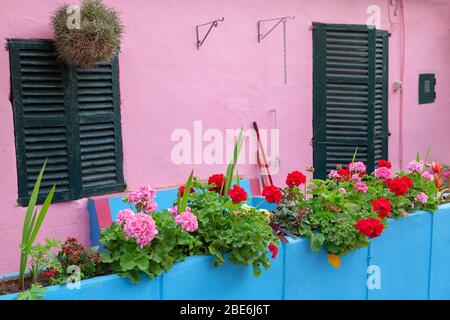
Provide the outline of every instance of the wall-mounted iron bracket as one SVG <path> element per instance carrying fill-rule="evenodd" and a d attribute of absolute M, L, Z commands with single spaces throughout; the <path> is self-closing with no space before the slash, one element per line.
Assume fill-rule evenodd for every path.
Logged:
<path fill-rule="evenodd" d="M 278 25 L 282 24 L 283 26 L 283 53 L 284 75 L 284 83 L 287 84 L 287 33 L 286 24 L 288 20 L 294 20 L 295 16 L 291 17 L 287 16 L 284 17 L 264 20 L 259 20 L 257 24 L 258 30 L 258 43 L 259 43 L 271 33 Z M 264 34 L 261 33 L 261 24 L 264 22 L 274 22 L 272 21 L 277 21 L 269 31 L 268 31 Z"/>
<path fill-rule="evenodd" d="M 211 31 L 213 27 L 217 27 L 218 26 L 218 22 L 222 22 L 224 21 L 224 17 L 220 18 L 222 19 L 219 19 L 196 26 L 197 47 L 197 49 L 200 49 L 206 39 Z M 200 40 L 199 32 L 199 28 L 207 25 L 209 25 L 209 28 L 202 40 Z"/>
<path fill-rule="evenodd" d="M 291 20 L 295 19 L 295 16 L 291 17 L 287 16 L 285 17 L 278 18 L 263 20 L 259 20 L 258 23 L 258 43 L 270 34 L 278 25 L 282 23 L 285 25 L 289 18 Z M 265 35 L 261 34 L 261 23 L 266 22 L 270 22 L 272 21 L 277 21 L 277 22 Z"/>

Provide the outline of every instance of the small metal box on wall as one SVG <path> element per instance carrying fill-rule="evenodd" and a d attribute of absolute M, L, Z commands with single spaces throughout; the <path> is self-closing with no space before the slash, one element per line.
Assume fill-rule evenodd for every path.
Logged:
<path fill-rule="evenodd" d="M 435 89 L 436 81 L 435 74 L 433 73 L 428 73 L 426 74 L 419 74 L 419 104 L 423 104 L 434 103 L 436 98 L 436 94 Z"/>

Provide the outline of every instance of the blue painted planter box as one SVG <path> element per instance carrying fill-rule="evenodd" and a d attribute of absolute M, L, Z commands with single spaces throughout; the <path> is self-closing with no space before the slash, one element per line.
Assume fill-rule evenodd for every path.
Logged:
<path fill-rule="evenodd" d="M 80 289 L 70 289 L 65 286 L 47 287 L 46 299 L 370 299 L 450 299 L 450 283 L 447 278 L 450 255 L 450 204 L 445 204 L 435 213 L 419 211 L 399 220 L 392 220 L 388 228 L 381 237 L 374 239 L 369 247 L 355 251 L 341 258 L 341 267 L 337 270 L 327 263 L 327 256 L 325 252 L 313 253 L 309 247 L 309 239 L 292 239 L 280 248 L 278 257 L 272 261 L 272 267 L 257 278 L 253 277 L 251 267 L 236 266 L 230 262 L 217 268 L 212 267 L 212 256 L 195 256 L 178 263 L 168 272 L 151 281 L 143 276 L 140 283 L 135 284 L 114 274 L 81 281 Z M 381 287 L 377 289 L 367 289 L 367 268 L 371 265 L 379 266 Z M 14 299 L 16 294 L 0 296 L 0 300 Z"/>

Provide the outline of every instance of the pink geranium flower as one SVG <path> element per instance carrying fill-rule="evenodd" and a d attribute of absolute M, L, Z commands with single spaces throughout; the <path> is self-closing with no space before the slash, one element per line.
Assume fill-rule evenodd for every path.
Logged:
<path fill-rule="evenodd" d="M 408 170 L 410 170 L 412 172 L 417 172 L 419 173 L 423 171 L 424 167 L 424 161 L 422 160 L 418 161 L 412 160 L 414 161 L 409 162 L 408 166 Z"/>
<path fill-rule="evenodd" d="M 424 193 L 423 192 L 416 195 L 415 199 L 420 202 L 424 204 L 428 202 L 428 196 Z"/>
<path fill-rule="evenodd" d="M 368 189 L 367 185 L 363 182 L 357 182 L 356 184 L 355 182 L 354 189 L 355 191 L 359 191 L 364 192 L 364 193 L 368 191 Z"/>
<path fill-rule="evenodd" d="M 391 178 L 391 174 L 390 169 L 389 169 L 386 167 L 380 167 L 376 169 L 375 168 L 374 174 L 377 179 L 389 179 Z"/>
<path fill-rule="evenodd" d="M 120 225 L 121 224 L 126 222 L 130 217 L 134 215 L 134 213 L 132 210 L 128 209 L 123 209 L 125 210 L 121 210 L 118 214 L 115 223 Z"/>
<path fill-rule="evenodd" d="M 175 217 L 175 222 L 180 225 L 185 230 L 189 232 L 193 232 L 197 230 L 198 228 L 198 221 L 196 217 L 190 210 L 188 207 L 186 211 L 179 214 Z"/>
<path fill-rule="evenodd" d="M 155 237 L 158 233 L 157 227 L 155 222 L 151 216 L 146 214 L 141 213 L 137 213 L 128 217 L 123 226 L 123 230 L 126 234 L 126 239 L 129 240 L 133 237 L 135 239 L 137 244 L 142 248 L 150 243 Z"/>
<path fill-rule="evenodd" d="M 422 177 L 423 179 L 431 181 L 434 180 L 434 175 L 428 171 L 424 171 L 422 174 Z"/>
<path fill-rule="evenodd" d="M 357 172 L 362 173 L 366 172 L 366 164 L 365 166 L 364 162 L 351 162 L 348 167 L 348 169 L 352 172 Z"/>

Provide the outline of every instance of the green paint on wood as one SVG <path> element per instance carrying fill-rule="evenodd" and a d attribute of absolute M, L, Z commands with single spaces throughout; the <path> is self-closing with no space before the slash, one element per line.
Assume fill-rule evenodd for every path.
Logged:
<path fill-rule="evenodd" d="M 41 194 L 38 200 L 41 204 L 49 188 L 56 182 L 55 202 L 72 200 L 94 195 L 123 191 L 125 187 L 122 163 L 122 151 L 118 73 L 118 62 L 116 58 L 111 63 L 100 63 L 90 70 L 63 64 L 56 59 L 51 41 L 47 40 L 8 40 L 11 74 L 18 175 L 19 205 L 26 205 L 40 168 L 48 158 L 46 173 L 42 182 Z"/>

